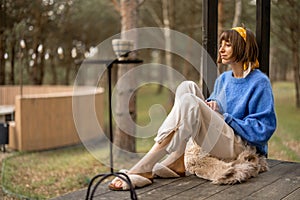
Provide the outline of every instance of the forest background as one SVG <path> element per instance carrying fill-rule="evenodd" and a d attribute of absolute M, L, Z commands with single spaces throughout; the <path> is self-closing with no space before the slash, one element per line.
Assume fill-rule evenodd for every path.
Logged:
<path fill-rule="evenodd" d="M 92 0 L 86 1 L 72 0 L 1 0 L 0 51 L 0 85 L 15 85 L 20 83 L 19 74 L 21 66 L 24 70 L 23 83 L 33 85 L 52 84 L 56 85 L 60 84 L 69 85 L 73 84 L 81 60 L 87 58 L 98 44 L 121 31 L 121 20 L 119 12 L 114 5 L 118 2 L 114 0 Z M 299 26 L 299 0 L 271 0 L 270 77 L 272 81 L 282 80 L 299 81 L 299 44 L 298 40 Z M 145 0 L 138 8 L 137 27 L 167 27 L 185 34 L 202 44 L 202 0 L 181 1 L 169 0 Z M 219 6 L 218 10 L 219 20 L 218 28 L 219 32 L 242 23 L 255 32 L 256 22 L 256 13 L 255 0 L 219 0 Z M 193 69 L 184 68 L 182 62 L 174 62 L 173 67 L 192 79 L 196 79 L 199 77 L 193 77 Z M 147 60 L 151 59 L 151 55 L 144 55 L 140 58 Z M 159 53 L 163 56 L 163 52 Z"/>

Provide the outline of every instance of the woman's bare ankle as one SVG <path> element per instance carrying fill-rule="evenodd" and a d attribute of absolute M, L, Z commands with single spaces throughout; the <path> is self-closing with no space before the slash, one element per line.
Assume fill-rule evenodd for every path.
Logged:
<path fill-rule="evenodd" d="M 181 157 L 169 165 L 167 167 L 177 173 L 185 173 L 184 157 L 185 156 L 181 156 Z"/>
<path fill-rule="evenodd" d="M 130 171 L 129 170 L 128 174 L 134 174 L 142 176 L 151 180 L 153 179 L 153 175 L 152 172 L 142 172 L 144 173 Z"/>

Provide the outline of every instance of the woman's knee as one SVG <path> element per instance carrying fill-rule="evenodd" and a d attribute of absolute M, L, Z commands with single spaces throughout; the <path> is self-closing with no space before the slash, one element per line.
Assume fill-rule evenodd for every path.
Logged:
<path fill-rule="evenodd" d="M 199 105 L 199 103 L 200 99 L 195 95 L 191 93 L 186 93 L 182 95 L 179 99 L 181 108 L 187 108 L 198 107 Z"/>
<path fill-rule="evenodd" d="M 192 81 L 183 81 L 177 88 L 176 92 L 176 96 L 179 97 L 180 97 L 184 94 L 187 93 L 191 93 L 197 95 L 197 93 L 198 87 L 196 83 Z"/>
<path fill-rule="evenodd" d="M 181 112 L 188 112 L 190 110 L 195 109 L 199 111 L 202 110 L 204 111 L 210 108 L 206 105 L 206 104 L 204 100 L 195 95 L 191 93 L 186 93 L 182 95 L 178 100 L 180 106 Z M 210 115 L 210 112 L 209 113 Z"/>

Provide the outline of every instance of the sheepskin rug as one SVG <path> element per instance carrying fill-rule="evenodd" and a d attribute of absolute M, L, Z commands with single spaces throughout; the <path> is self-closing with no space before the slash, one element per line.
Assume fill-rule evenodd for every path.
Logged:
<path fill-rule="evenodd" d="M 254 149 L 248 148 L 239 154 L 235 160 L 222 160 L 212 156 L 202 151 L 200 147 L 195 143 L 191 143 L 187 148 L 185 152 L 185 162 L 186 170 L 192 174 L 194 174 L 199 177 L 205 179 L 212 181 L 213 184 L 221 184 L 219 185 L 228 184 L 233 184 L 240 183 L 244 182 L 252 177 L 256 177 L 259 173 L 264 172 L 269 170 L 268 165 L 266 158 L 257 154 Z"/>

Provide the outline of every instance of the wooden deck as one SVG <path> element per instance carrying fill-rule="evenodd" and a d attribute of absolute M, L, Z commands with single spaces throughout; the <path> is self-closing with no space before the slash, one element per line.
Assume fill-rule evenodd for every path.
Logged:
<path fill-rule="evenodd" d="M 257 177 L 251 179 L 243 184 L 229 185 L 213 185 L 208 181 L 195 177 L 197 176 L 191 175 L 186 177 L 174 179 L 155 179 L 153 185 L 136 190 L 139 199 L 144 200 L 150 200 L 154 199 L 158 200 L 167 199 L 177 200 L 198 199 L 221 200 L 246 199 L 248 200 L 253 199 L 257 199 L 261 200 L 268 199 L 300 200 L 300 163 L 288 162 L 273 160 L 268 160 L 270 171 L 261 174 Z M 123 191 L 110 191 L 107 187 L 107 183 L 103 183 L 97 190 L 96 194 L 93 199 L 97 200 L 104 199 L 130 199 L 130 193 Z M 86 189 L 67 194 L 63 196 L 52 199 L 54 200 L 81 200 L 85 199 L 86 193 Z"/>

